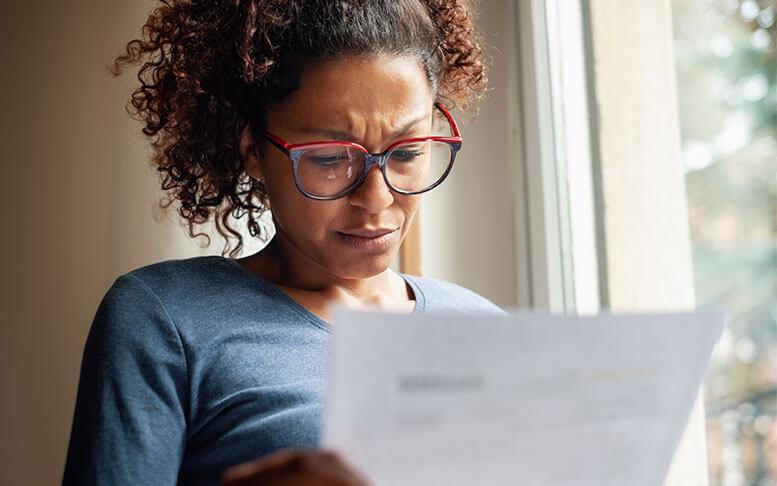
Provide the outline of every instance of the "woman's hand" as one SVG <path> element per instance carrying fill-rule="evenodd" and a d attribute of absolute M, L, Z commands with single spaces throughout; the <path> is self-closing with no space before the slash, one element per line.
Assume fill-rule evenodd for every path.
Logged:
<path fill-rule="evenodd" d="M 368 484 L 365 479 L 355 472 L 337 453 L 321 450 L 299 450 L 278 452 L 262 459 L 238 465 L 227 470 L 223 479 L 223 486 L 258 486 L 262 485 L 289 486 L 364 486 Z"/>

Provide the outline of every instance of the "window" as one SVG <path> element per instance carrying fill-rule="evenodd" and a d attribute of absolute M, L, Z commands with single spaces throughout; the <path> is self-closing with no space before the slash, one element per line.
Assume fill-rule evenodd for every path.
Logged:
<path fill-rule="evenodd" d="M 777 484 L 777 21 L 777 6 L 770 0 L 733 0 L 727 1 L 673 0 L 674 46 L 678 84 L 682 138 L 697 305 L 725 304 L 735 314 L 715 355 L 706 382 L 707 437 L 711 485 Z"/>

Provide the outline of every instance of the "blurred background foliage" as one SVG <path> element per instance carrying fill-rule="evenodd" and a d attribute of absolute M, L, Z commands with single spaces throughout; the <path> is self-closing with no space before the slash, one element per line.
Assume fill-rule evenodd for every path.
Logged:
<path fill-rule="evenodd" d="M 710 485 L 777 485 L 777 0 L 672 0 L 675 50 L 683 146 L 697 301 L 697 306 L 723 305 L 732 313 L 729 327 L 714 355 L 705 386 L 710 477 Z"/>

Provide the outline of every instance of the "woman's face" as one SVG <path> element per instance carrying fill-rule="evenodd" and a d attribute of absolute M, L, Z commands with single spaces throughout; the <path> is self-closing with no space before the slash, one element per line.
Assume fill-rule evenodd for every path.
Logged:
<path fill-rule="evenodd" d="M 268 144 L 257 160 L 247 162 L 248 172 L 255 177 L 264 177 L 276 228 L 276 239 L 286 258 L 294 258 L 299 266 L 334 279 L 362 279 L 377 275 L 389 267 L 416 214 L 420 196 L 399 195 L 388 188 L 378 167 L 373 167 L 361 186 L 349 195 L 333 201 L 317 201 L 306 197 L 295 187 L 290 159 L 277 148 Z M 372 153 L 382 152 L 396 140 L 431 135 L 433 98 L 430 86 L 418 61 L 411 57 L 372 56 L 348 58 L 316 64 L 305 70 L 298 90 L 280 104 L 271 108 L 267 117 L 267 130 L 291 144 L 327 140 L 346 140 L 360 144 Z M 377 239 L 369 240 L 356 237 L 370 231 L 391 232 Z"/>

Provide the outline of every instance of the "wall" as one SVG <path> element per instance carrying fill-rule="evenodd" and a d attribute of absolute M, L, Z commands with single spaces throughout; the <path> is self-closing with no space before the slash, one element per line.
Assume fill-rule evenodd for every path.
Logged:
<path fill-rule="evenodd" d="M 464 144 L 452 173 L 442 185 L 426 195 L 421 211 L 421 257 L 423 274 L 457 282 L 490 298 L 499 305 L 512 307 L 517 304 L 517 282 L 515 270 L 515 228 L 513 211 L 515 206 L 510 173 L 510 159 L 520 156 L 510 151 L 514 145 L 509 110 L 518 91 L 508 75 L 515 63 L 514 26 L 506 0 L 480 1 L 481 13 L 478 24 L 483 33 L 491 63 L 489 90 L 477 117 L 456 114 L 461 121 Z"/>
<path fill-rule="evenodd" d="M 598 160 L 597 174 L 601 197 L 598 212 L 603 230 L 603 259 L 607 272 L 603 294 L 604 305 L 614 312 L 667 311 L 691 311 L 695 304 L 683 167 L 681 152 L 674 63 L 672 53 L 671 12 L 669 0 L 647 4 L 609 0 L 594 0 L 588 3 L 592 28 L 593 72 L 595 84 Z M 666 486 L 704 486 L 708 485 L 707 474 L 703 403 L 698 397 L 666 480 Z"/>
<path fill-rule="evenodd" d="M 116 275 L 142 263 L 200 249 L 186 242 L 178 226 L 155 223 L 149 216 L 154 199 L 152 175 L 145 160 L 146 153 L 123 109 L 128 83 L 111 78 L 105 69 L 108 61 L 139 28 L 145 7 L 143 2 L 46 0 L 35 2 L 3 2 L 0 13 L 4 67 L 0 90 L 4 112 L 0 146 L 2 165 L 2 206 L 5 210 L 2 243 L 2 298 L 3 318 L 0 345 L 2 383 L 0 453 L 0 484 L 17 485 L 57 484 L 61 478 L 74 401 L 81 354 L 87 330 L 99 300 Z"/>

